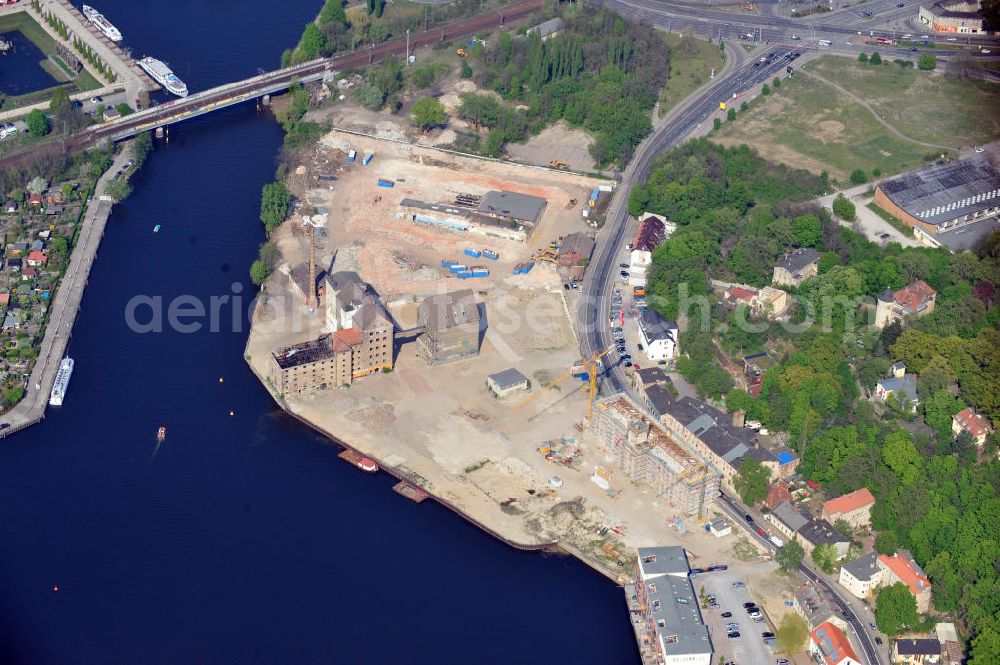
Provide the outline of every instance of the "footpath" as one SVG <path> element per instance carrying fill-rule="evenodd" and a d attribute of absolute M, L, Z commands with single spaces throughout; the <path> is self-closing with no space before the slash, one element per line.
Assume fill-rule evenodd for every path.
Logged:
<path fill-rule="evenodd" d="M 76 244 L 70 258 L 70 262 L 52 302 L 48 322 L 37 359 L 29 380 L 24 398 L 3 417 L 2 421 L 9 426 L 0 431 L 0 438 L 10 435 L 43 419 L 57 371 L 68 346 L 72 330 L 106 225 L 112 209 L 112 200 L 104 194 L 107 184 L 132 156 L 131 142 L 119 154 L 112 165 L 99 180 L 92 199 L 85 212 Z"/>

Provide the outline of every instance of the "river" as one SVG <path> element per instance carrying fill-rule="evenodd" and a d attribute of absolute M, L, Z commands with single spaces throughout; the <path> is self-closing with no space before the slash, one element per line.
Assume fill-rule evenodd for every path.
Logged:
<path fill-rule="evenodd" d="M 636 664 L 639 660 L 620 589 L 573 559 L 514 551 L 433 502 L 415 505 L 392 492 L 390 477 L 364 475 L 336 457 L 338 449 L 281 413 L 243 361 L 247 326 L 225 326 L 221 332 L 135 334 L 126 324 L 124 312 L 133 296 L 202 298 L 251 290 L 246 270 L 264 236 L 257 215 L 260 187 L 272 178 L 282 135 L 275 122 L 248 104 L 178 125 L 133 180 L 135 194 L 114 209 L 69 346 L 76 365 L 65 407 L 51 411 L 42 423 L 0 442 L 0 663 L 415 663 Z M 196 90 L 271 67 L 317 9 L 318 0 L 277 3 L 260 0 L 185 2 L 155 7 L 129 0 L 103 0 L 99 8 L 121 29 L 135 54 L 164 58 Z M 158 449 L 154 433 L 162 423 L 169 435 Z"/>

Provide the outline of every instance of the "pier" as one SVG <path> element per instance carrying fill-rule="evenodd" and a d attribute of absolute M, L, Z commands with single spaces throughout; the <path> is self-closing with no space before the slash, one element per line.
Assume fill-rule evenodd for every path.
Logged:
<path fill-rule="evenodd" d="M 70 261 L 51 303 L 44 335 L 23 399 L 0 419 L 9 426 L 0 431 L 0 439 L 44 419 L 49 397 L 61 360 L 65 356 L 74 323 L 80 308 L 83 295 L 112 207 L 112 200 L 102 193 L 117 171 L 122 168 L 131 156 L 131 149 L 127 146 L 116 158 L 112 165 L 99 180 L 80 226 L 77 242 L 72 251 Z M 67 395 L 68 400 L 72 400 L 72 380 Z"/>

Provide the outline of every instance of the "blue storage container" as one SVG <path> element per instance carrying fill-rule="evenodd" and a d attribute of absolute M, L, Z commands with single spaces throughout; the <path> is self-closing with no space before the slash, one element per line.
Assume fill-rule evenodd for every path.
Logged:
<path fill-rule="evenodd" d="M 378 181 L 378 187 L 394 188 L 394 182 L 390 180 L 380 179 Z"/>
<path fill-rule="evenodd" d="M 481 252 L 477 250 L 469 248 L 464 249 L 464 254 L 470 256 L 474 258 L 480 258 Z"/>
<path fill-rule="evenodd" d="M 372 160 L 374 156 L 374 155 L 370 153 L 365 155 L 363 159 L 362 164 L 367 166 Z"/>
<path fill-rule="evenodd" d="M 489 269 L 481 269 L 472 271 L 472 275 L 475 277 L 485 277 L 489 276 Z"/>
<path fill-rule="evenodd" d="M 482 250 L 481 255 L 485 258 L 492 260 L 498 260 L 500 255 L 496 252 L 489 250 Z"/>
<path fill-rule="evenodd" d="M 441 262 L 441 266 L 446 268 L 450 268 L 453 265 L 455 265 L 455 262 L 450 260 L 442 260 Z"/>
<path fill-rule="evenodd" d="M 449 268 L 451 272 L 456 273 L 460 271 L 468 270 L 468 267 L 463 264 L 453 263 Z"/>

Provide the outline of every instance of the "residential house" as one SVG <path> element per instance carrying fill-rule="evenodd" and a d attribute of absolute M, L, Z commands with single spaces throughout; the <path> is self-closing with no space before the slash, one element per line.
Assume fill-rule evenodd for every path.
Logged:
<path fill-rule="evenodd" d="M 7 268 L 11 272 L 19 272 L 22 267 L 22 258 L 11 258 L 6 261 Z"/>
<path fill-rule="evenodd" d="M 29 195 L 28 199 L 28 203 L 33 206 L 37 207 L 41 207 L 44 201 L 42 195 L 39 193 L 34 193 Z"/>
<path fill-rule="evenodd" d="M 18 241 L 11 244 L 10 248 L 12 256 L 19 256 L 29 249 L 29 244 L 25 241 Z"/>
<path fill-rule="evenodd" d="M 861 599 L 868 599 L 874 595 L 875 590 L 881 586 L 884 576 L 883 569 L 878 563 L 878 553 L 872 552 L 844 564 L 841 568 L 839 575 L 839 583 L 852 594 Z"/>
<path fill-rule="evenodd" d="M 915 411 L 919 401 L 917 390 L 917 381 L 915 375 L 906 373 L 905 366 L 902 362 L 895 362 L 891 368 L 891 375 L 877 381 L 875 394 L 876 398 L 883 402 L 887 402 L 894 393 L 894 400 L 898 402 L 901 408 L 911 411 Z"/>
<path fill-rule="evenodd" d="M 796 532 L 809 522 L 809 518 L 798 510 L 794 506 L 791 502 L 785 501 L 774 508 L 771 512 L 764 515 L 764 519 L 773 524 L 776 530 L 783 534 L 788 538 L 792 538 Z"/>
<path fill-rule="evenodd" d="M 640 223 L 630 252 L 629 284 L 633 286 L 644 286 L 646 282 L 646 276 L 648 268 L 652 261 L 652 252 L 669 237 L 677 226 L 668 222 L 663 217 L 656 215 L 646 214 Z"/>
<path fill-rule="evenodd" d="M 665 361 L 673 359 L 678 352 L 678 327 L 676 322 L 668 320 L 654 310 L 650 309 L 640 315 L 639 320 L 639 328 L 647 357 L 653 361 Z"/>
<path fill-rule="evenodd" d="M 564 24 L 562 18 L 557 17 L 543 22 L 527 30 L 527 34 L 537 33 L 542 41 L 557 36 L 561 30 Z"/>
<path fill-rule="evenodd" d="M 490 374 L 487 378 L 487 387 L 497 398 L 502 398 L 521 391 L 527 391 L 529 388 L 529 382 L 527 378 L 515 368 L 510 368 L 496 373 Z"/>
<path fill-rule="evenodd" d="M 937 623 L 935 629 L 935 633 L 942 646 L 943 657 L 945 665 L 960 665 L 964 660 L 963 646 L 958 636 L 957 630 L 954 624 L 949 622 Z"/>
<path fill-rule="evenodd" d="M 793 502 L 793 497 L 789 491 L 787 482 L 778 482 L 769 484 L 767 497 L 765 501 L 765 505 L 768 510 L 774 510 L 775 507 L 783 502 Z"/>
<path fill-rule="evenodd" d="M 967 432 L 973 439 L 977 447 L 981 448 L 985 445 L 986 437 L 993 431 L 989 421 L 983 416 L 976 413 L 971 407 L 968 407 L 952 417 L 952 434 L 957 437 L 963 431 Z"/>
<path fill-rule="evenodd" d="M 23 269 L 21 273 L 22 280 L 29 280 L 34 278 L 37 274 L 36 268 L 29 266 Z"/>
<path fill-rule="evenodd" d="M 858 657 L 848 638 L 841 629 L 831 623 L 827 622 L 816 627 L 810 634 L 809 652 L 817 661 L 826 665 L 863 665 Z"/>
<path fill-rule="evenodd" d="M 33 267 L 37 267 L 45 265 L 48 259 L 44 252 L 37 250 L 30 252 L 27 257 L 27 264 Z"/>
<path fill-rule="evenodd" d="M 45 249 L 45 243 L 42 239 L 37 239 L 32 241 L 30 245 L 30 250 L 35 251 L 41 251 Z"/>
<path fill-rule="evenodd" d="M 879 555 L 878 562 L 884 573 L 883 584 L 887 586 L 897 583 L 905 584 L 915 598 L 919 612 L 926 612 L 930 610 L 932 595 L 931 583 L 922 569 L 914 560 L 911 553 L 906 550 L 900 550 L 891 556 L 887 555 Z"/>
<path fill-rule="evenodd" d="M 640 394 L 644 392 L 648 387 L 658 384 L 668 384 L 672 383 L 671 379 L 666 374 L 663 369 L 657 366 L 645 367 L 637 370 L 632 373 L 633 388 Z"/>
<path fill-rule="evenodd" d="M 670 389 L 667 384 L 655 384 L 646 389 L 643 395 L 643 404 L 652 415 L 659 421 L 664 413 L 668 411 L 675 398 L 674 394 Z"/>
<path fill-rule="evenodd" d="M 904 639 L 897 639 L 893 647 L 893 662 L 911 665 L 935 665 L 942 661 L 943 648 L 941 642 L 936 638 L 929 638 L 919 639 L 908 638 Z"/>
<path fill-rule="evenodd" d="M 807 279 L 818 274 L 818 263 L 821 255 L 813 248 L 800 248 L 786 254 L 784 259 L 775 266 L 773 270 L 772 283 L 779 285 L 798 286 Z"/>
<path fill-rule="evenodd" d="M 830 623 L 843 630 L 847 630 L 848 624 L 836 610 L 824 591 L 819 589 L 810 583 L 805 583 L 793 592 L 795 611 L 805 619 L 811 630 L 816 628 L 824 623 Z"/>
<path fill-rule="evenodd" d="M 2 325 L 2 329 L 6 331 L 15 330 L 19 329 L 21 325 L 20 317 L 14 312 L 8 310 L 5 315 Z"/>
<path fill-rule="evenodd" d="M 765 286 L 758 291 L 755 302 L 751 304 L 751 313 L 755 316 L 769 319 L 773 319 L 782 315 L 788 307 L 788 294 L 783 290 L 775 288 L 769 286 Z"/>
<path fill-rule="evenodd" d="M 7 214 L 16 214 L 19 208 L 18 203 L 14 199 L 10 199 L 5 202 L 4 212 Z"/>
<path fill-rule="evenodd" d="M 894 322 L 902 323 L 908 317 L 920 317 L 931 313 L 934 309 L 937 292 L 921 279 L 907 286 L 894 292 L 887 290 L 880 294 L 876 306 L 876 313 L 874 325 L 880 329 Z"/>
<path fill-rule="evenodd" d="M 690 569 L 684 549 L 678 546 L 638 548 L 637 565 L 634 584 L 635 594 L 634 608 L 637 637 L 644 662 L 659 665 L 713 665 L 713 646 L 710 633 L 701 616 L 698 597 L 689 575 Z"/>
<path fill-rule="evenodd" d="M 875 503 L 875 498 L 866 487 L 827 501 L 823 504 L 822 517 L 831 523 L 835 523 L 838 520 L 843 520 L 850 524 L 853 529 L 869 528 L 871 510 Z"/>
<path fill-rule="evenodd" d="M 810 555 L 815 548 L 820 545 L 832 545 L 839 559 L 846 557 L 850 543 L 849 539 L 840 533 L 827 521 L 822 519 L 811 521 L 797 531 L 795 536 L 805 551 L 806 555 Z"/>

